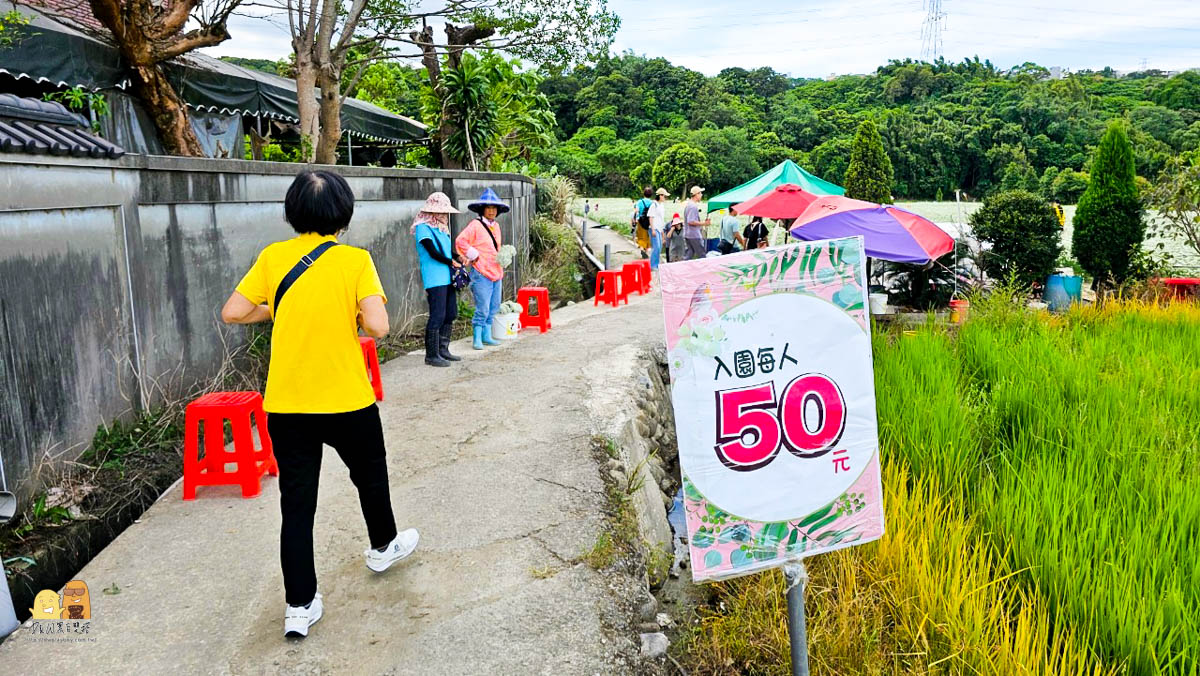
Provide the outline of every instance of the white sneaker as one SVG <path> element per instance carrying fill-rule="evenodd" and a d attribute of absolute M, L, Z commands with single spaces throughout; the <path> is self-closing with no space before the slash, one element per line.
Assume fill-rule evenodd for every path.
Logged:
<path fill-rule="evenodd" d="M 371 548 L 364 552 L 367 567 L 374 572 L 382 572 L 389 568 L 392 564 L 409 556 L 416 549 L 419 539 L 419 535 L 417 529 L 408 529 L 399 533 L 393 541 L 381 552 Z"/>
<path fill-rule="evenodd" d="M 318 592 L 308 607 L 288 605 L 285 614 L 285 637 L 303 637 L 307 636 L 309 628 L 321 618 L 323 613 L 322 595 Z"/>

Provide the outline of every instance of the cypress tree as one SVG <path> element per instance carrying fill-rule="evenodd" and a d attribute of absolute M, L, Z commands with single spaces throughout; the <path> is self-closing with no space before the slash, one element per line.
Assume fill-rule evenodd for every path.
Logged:
<path fill-rule="evenodd" d="M 893 167 L 884 149 L 882 139 L 874 122 L 867 118 L 859 125 L 852 146 L 849 163 L 845 176 L 845 195 L 851 198 L 884 204 L 892 203 L 891 191 L 893 176 Z"/>
<path fill-rule="evenodd" d="M 1135 178 L 1133 151 L 1124 127 L 1118 120 L 1109 124 L 1092 161 L 1088 186 L 1079 200 L 1073 223 L 1072 252 L 1085 271 L 1093 277 L 1093 288 L 1100 288 L 1112 282 L 1121 283 L 1128 277 L 1132 252 L 1143 243 L 1145 228 Z"/>

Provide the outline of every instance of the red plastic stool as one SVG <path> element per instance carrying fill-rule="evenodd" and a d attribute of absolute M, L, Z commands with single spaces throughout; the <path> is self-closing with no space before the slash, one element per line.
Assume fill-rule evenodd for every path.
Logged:
<path fill-rule="evenodd" d="M 550 305 L 548 289 L 544 287 L 523 287 L 518 290 L 517 297 L 517 303 L 521 305 L 522 309 L 519 319 L 522 328 L 535 326 L 540 328 L 540 332 L 544 333 L 551 328 Z M 536 303 L 537 314 L 530 314 L 530 300 Z"/>
<path fill-rule="evenodd" d="M 601 302 L 609 303 L 616 308 L 622 298 L 628 305 L 628 294 L 621 282 L 621 273 L 616 270 L 602 270 L 597 273 L 594 300 L 594 306 Z"/>
<path fill-rule="evenodd" d="M 379 366 L 377 350 L 376 344 L 373 338 L 366 336 L 360 336 L 359 341 L 367 371 L 369 380 L 372 385 L 376 400 L 383 401 L 384 397 Z"/>
<path fill-rule="evenodd" d="M 277 477 L 278 469 L 267 430 L 262 396 L 256 392 L 215 392 L 203 396 L 188 404 L 185 413 L 185 431 L 183 500 L 195 500 L 198 485 L 241 485 L 243 498 L 257 497 L 261 491 L 261 477 L 265 472 Z M 224 420 L 231 422 L 234 451 L 225 451 Z M 255 450 L 251 432 L 251 418 L 252 414 L 257 424 L 260 448 Z M 204 421 L 204 458 L 199 457 L 199 428 Z M 226 472 L 225 463 L 236 463 L 236 469 Z"/>
<path fill-rule="evenodd" d="M 626 295 L 635 291 L 640 295 L 644 295 L 646 292 L 642 278 L 644 274 L 642 266 L 636 262 L 631 262 L 623 265 L 621 269 L 622 283 L 622 288 Z"/>
<path fill-rule="evenodd" d="M 642 269 L 640 280 L 642 284 L 642 288 L 645 293 L 649 293 L 651 289 L 652 271 L 650 261 L 648 259 L 635 261 L 634 264 L 639 265 Z"/>

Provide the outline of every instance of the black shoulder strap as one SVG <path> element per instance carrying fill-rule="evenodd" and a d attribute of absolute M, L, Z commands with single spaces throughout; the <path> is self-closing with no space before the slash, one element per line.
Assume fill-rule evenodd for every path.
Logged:
<path fill-rule="evenodd" d="M 312 266 L 319 257 L 329 249 L 339 243 L 335 241 L 325 241 L 301 258 L 282 279 L 276 291 L 273 308 L 273 315 L 277 317 L 281 300 L 286 292 L 308 268 Z"/>
<path fill-rule="evenodd" d="M 494 235 L 491 231 L 490 227 L 481 219 L 475 219 L 487 233 L 493 243 L 494 248 L 499 251 L 498 243 Z"/>

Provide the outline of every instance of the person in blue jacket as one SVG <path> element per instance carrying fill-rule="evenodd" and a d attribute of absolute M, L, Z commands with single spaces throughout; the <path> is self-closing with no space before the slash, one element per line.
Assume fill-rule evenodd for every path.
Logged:
<path fill-rule="evenodd" d="M 447 195 L 441 192 L 435 192 L 430 195 L 412 223 L 410 230 L 416 242 L 422 281 L 427 297 L 429 312 L 425 333 L 426 365 L 438 367 L 448 367 L 452 361 L 462 360 L 449 351 L 453 322 L 457 315 L 457 295 L 452 282 L 452 271 L 462 265 L 461 257 L 454 251 L 450 234 L 449 214 L 460 213 L 451 203 Z"/>

